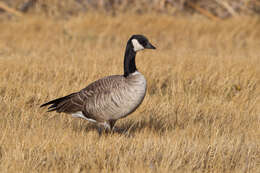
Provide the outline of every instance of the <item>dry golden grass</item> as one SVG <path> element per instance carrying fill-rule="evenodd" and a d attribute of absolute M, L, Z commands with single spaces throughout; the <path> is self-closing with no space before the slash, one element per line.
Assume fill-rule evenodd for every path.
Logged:
<path fill-rule="evenodd" d="M 188 19 L 151 14 L 137 16 L 125 14 L 115 18 L 103 15 L 90 14 L 65 20 L 32 16 L 10 21 L 4 20 L 0 22 L 0 146 L 0 172 L 250 172 L 255 173 L 260 171 L 260 57 L 260 23 L 258 18 L 237 18 L 217 23 L 194 16 Z M 148 92 L 142 105 L 135 113 L 117 122 L 116 126 L 119 132 L 112 134 L 105 134 L 100 137 L 91 124 L 81 119 L 74 119 L 67 114 L 47 113 L 38 106 L 47 101 L 79 90 L 98 78 L 113 74 L 121 74 L 125 44 L 128 38 L 135 33 L 145 34 L 158 49 L 154 51 L 145 51 L 138 54 L 136 60 L 138 69 L 146 76 L 148 83 Z"/>

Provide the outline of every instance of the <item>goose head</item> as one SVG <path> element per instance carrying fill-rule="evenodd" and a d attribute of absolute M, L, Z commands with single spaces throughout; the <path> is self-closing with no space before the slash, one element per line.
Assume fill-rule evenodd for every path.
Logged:
<path fill-rule="evenodd" d="M 129 39 L 128 44 L 130 44 L 132 49 L 136 52 L 141 50 L 148 49 L 156 49 L 155 46 L 153 46 L 145 36 L 141 35 L 134 35 Z"/>
<path fill-rule="evenodd" d="M 133 73 L 137 71 L 136 65 L 135 62 L 136 53 L 141 50 L 148 49 L 156 49 L 148 40 L 145 36 L 141 35 L 134 35 L 128 40 L 125 52 L 124 63 L 124 77 L 127 77 L 128 75 Z"/>

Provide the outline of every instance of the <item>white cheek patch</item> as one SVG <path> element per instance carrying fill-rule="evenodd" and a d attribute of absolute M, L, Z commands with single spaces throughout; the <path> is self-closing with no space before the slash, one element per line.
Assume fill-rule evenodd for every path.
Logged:
<path fill-rule="evenodd" d="M 135 51 L 143 50 L 144 48 L 138 41 L 137 39 L 133 39 L 131 40 L 134 48 L 134 52 Z"/>

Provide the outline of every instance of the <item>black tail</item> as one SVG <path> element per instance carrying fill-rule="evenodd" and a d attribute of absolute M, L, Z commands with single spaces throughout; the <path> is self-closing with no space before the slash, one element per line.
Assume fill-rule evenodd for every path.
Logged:
<path fill-rule="evenodd" d="M 45 107 L 43 106 L 51 105 L 48 107 L 48 111 L 47 112 L 57 111 L 58 112 L 62 112 L 57 109 L 62 105 L 63 105 L 63 102 L 65 102 L 71 98 L 75 93 L 72 93 L 72 94 L 59 98 L 55 99 L 41 105 L 40 107 Z"/>

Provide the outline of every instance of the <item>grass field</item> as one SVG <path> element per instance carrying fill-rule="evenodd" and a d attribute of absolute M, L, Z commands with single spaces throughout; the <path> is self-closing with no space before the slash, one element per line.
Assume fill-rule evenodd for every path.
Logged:
<path fill-rule="evenodd" d="M 68 19 L 46 18 L 40 16 L 27 16 L 21 19 L 0 20 L 0 172 L 217 172 L 249 172 L 253 173 L 260 172 L 260 33 L 260 19 L 245 17 L 235 18 L 216 23 L 200 17 L 181 18 L 155 14 L 136 15 L 126 14 L 113 17 L 102 15 L 89 14 Z M 46 113 L 46 109 L 40 109 L 39 105 L 49 100 L 80 90 L 91 82 L 104 76 L 123 73 L 123 57 L 126 42 L 131 35 L 136 33 L 145 34 L 156 47 L 157 51 L 142 51 L 136 57 L 137 68 L 147 77 L 148 90 L 143 104 L 132 114 L 126 118 L 118 121 L 116 125 L 118 132 L 99 136 L 93 125 L 81 119 L 76 119 L 66 114 Z"/>

